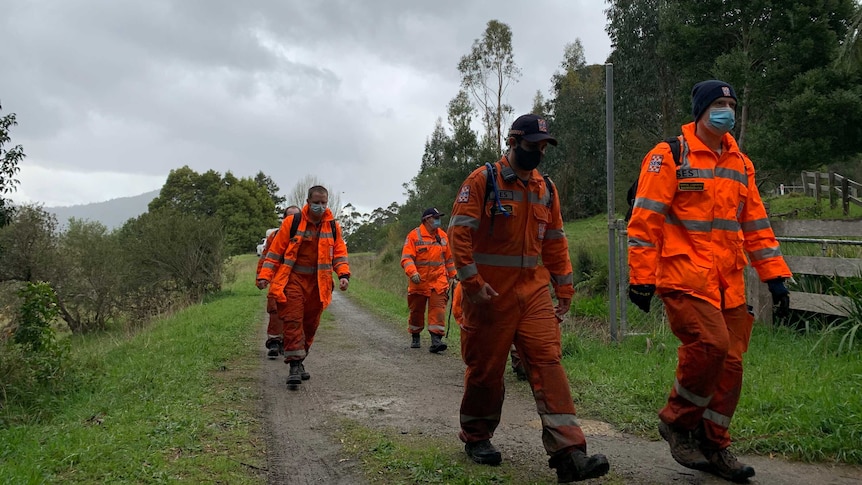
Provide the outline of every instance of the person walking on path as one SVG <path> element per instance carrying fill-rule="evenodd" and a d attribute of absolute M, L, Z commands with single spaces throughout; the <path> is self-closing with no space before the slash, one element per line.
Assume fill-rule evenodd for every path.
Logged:
<path fill-rule="evenodd" d="M 739 462 L 728 449 L 731 443 L 729 428 L 742 391 L 743 354 L 747 351 L 754 319 L 746 304 L 744 270 L 749 261 L 771 292 L 779 314 L 789 311 L 789 293 L 783 281 L 792 276 L 775 238 L 755 181 L 755 169 L 750 159 L 742 153 L 730 131 L 734 128 L 737 97 L 732 87 L 721 80 L 707 80 L 694 85 L 691 96 L 694 121 L 682 126 L 678 165 L 669 142 L 661 142 L 643 158 L 631 219 L 628 224 L 628 244 L 630 275 L 629 299 L 647 313 L 654 293 L 658 293 L 663 302 L 671 329 L 681 342 L 675 379 L 666 404 L 659 414 L 659 434 L 669 443 L 671 456 L 685 467 L 706 471 L 732 481 L 744 482 L 756 473 L 752 467 Z"/>
<path fill-rule="evenodd" d="M 279 355 L 283 355 L 283 325 L 278 313 L 278 302 L 274 295 L 268 293 L 267 298 L 267 305 L 266 309 L 269 316 L 267 328 L 267 339 L 264 346 L 268 349 L 267 356 L 271 359 L 276 359 Z M 277 228 L 267 236 L 261 256 L 258 261 L 256 274 L 260 273 L 260 270 L 265 260 L 265 256 L 273 240 L 278 232 Z M 283 214 L 282 220 L 290 215 L 296 214 L 300 212 L 300 208 L 295 205 L 286 207 Z"/>
<path fill-rule="evenodd" d="M 445 330 L 446 305 L 449 289 L 454 282 L 455 272 L 447 235 L 440 227 L 442 213 L 435 208 L 429 208 L 423 212 L 420 225 L 408 233 L 402 249 L 401 265 L 408 278 L 408 301 L 409 313 L 408 330 L 412 337 L 411 348 L 420 348 L 420 335 L 425 325 L 425 316 L 427 310 L 428 328 L 431 339 L 430 352 L 437 353 L 446 349 L 447 345 L 442 340 Z"/>
<path fill-rule="evenodd" d="M 460 413 L 460 439 L 464 442 L 467 455 L 476 463 L 494 465 L 501 463 L 502 456 L 490 441 L 500 421 L 504 394 L 504 375 L 510 348 L 514 341 L 520 352 L 541 420 L 543 444 L 560 484 L 602 476 L 609 471 L 609 462 L 603 454 L 588 456 L 585 436 L 577 421 L 569 383 L 562 363 L 560 322 L 568 311 L 574 291 L 572 270 L 558 196 L 550 180 L 537 172 L 548 144 L 557 145 L 556 139 L 549 134 L 546 120 L 533 114 L 517 117 L 507 136 L 508 153 L 496 162 L 474 170 L 463 183 L 454 203 L 448 232 L 458 277 L 463 287 L 464 322 L 461 332 L 461 351 L 466 367 Z M 553 285 L 558 303 L 555 307 L 549 291 L 549 282 Z"/>
<path fill-rule="evenodd" d="M 305 380 L 310 379 L 310 374 L 305 370 L 304 363 L 314 339 L 322 312 L 332 300 L 333 282 L 332 273 L 337 275 L 341 292 L 348 289 L 350 274 L 347 248 L 343 238 L 340 225 L 327 207 L 328 191 L 322 186 L 309 187 L 307 202 L 300 213 L 285 218 L 267 253 L 257 277 L 257 286 L 262 289 L 269 286 L 271 295 L 276 297 L 278 313 L 283 323 L 284 361 L 290 366 L 287 381 L 288 388 L 294 390 Z"/>

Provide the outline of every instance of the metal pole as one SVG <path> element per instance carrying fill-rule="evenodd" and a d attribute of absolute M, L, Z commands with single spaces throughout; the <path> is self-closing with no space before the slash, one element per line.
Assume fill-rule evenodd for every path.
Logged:
<path fill-rule="evenodd" d="M 610 329 L 611 338 L 614 342 L 618 342 L 617 311 L 616 264 L 615 213 L 614 202 L 614 173 L 613 102 L 613 67 L 612 63 L 606 63 L 606 154 L 608 231 L 609 280 L 608 285 Z"/>

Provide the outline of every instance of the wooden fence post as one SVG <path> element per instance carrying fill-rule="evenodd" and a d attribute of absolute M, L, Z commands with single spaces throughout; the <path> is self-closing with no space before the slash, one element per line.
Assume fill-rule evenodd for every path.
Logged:
<path fill-rule="evenodd" d="M 830 209 L 835 209 L 837 204 L 837 196 L 835 193 L 835 173 L 832 171 L 828 171 L 828 191 L 830 205 Z"/>
<path fill-rule="evenodd" d="M 850 204 L 849 195 L 850 197 L 849 190 L 849 180 L 846 176 L 842 180 L 842 190 L 841 188 L 842 196 L 842 206 L 844 216 L 849 216 L 849 202 Z"/>
<path fill-rule="evenodd" d="M 821 201 L 821 194 L 820 177 L 821 173 L 819 171 L 814 173 L 815 179 L 814 189 L 814 193 L 817 205 L 819 208 Z"/>

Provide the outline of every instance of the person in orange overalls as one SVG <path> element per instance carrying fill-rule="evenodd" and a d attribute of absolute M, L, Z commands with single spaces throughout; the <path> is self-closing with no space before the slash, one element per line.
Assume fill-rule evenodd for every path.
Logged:
<path fill-rule="evenodd" d="M 266 309 L 269 316 L 267 331 L 267 339 L 265 342 L 265 346 L 268 350 L 267 356 L 272 360 L 283 354 L 283 325 L 281 320 L 278 315 L 277 305 L 277 301 L 275 297 L 267 294 L 267 305 Z M 278 228 L 267 236 L 261 256 L 258 261 L 256 274 L 259 273 L 265 259 L 265 256 L 273 240 L 278 232 Z M 283 214 L 282 220 L 289 215 L 300 213 L 300 208 L 294 205 L 286 207 Z"/>
<path fill-rule="evenodd" d="M 428 328 L 431 338 L 430 352 L 438 353 L 446 349 L 447 345 L 442 340 L 445 328 L 445 315 L 449 289 L 455 278 L 455 271 L 446 233 L 440 227 L 440 219 L 443 214 L 435 208 L 429 208 L 423 212 L 420 226 L 408 233 L 402 250 L 401 265 L 408 278 L 408 301 L 409 313 L 408 330 L 412 337 L 411 348 L 420 348 L 420 335 L 425 325 L 426 307 L 428 316 Z"/>
<path fill-rule="evenodd" d="M 451 314 L 459 328 L 463 328 L 463 311 L 462 309 L 463 293 L 461 284 L 456 281 L 453 291 Z M 516 376 L 518 380 L 525 381 L 528 379 L 527 375 L 522 363 L 516 347 L 513 343 L 510 349 L 511 367 L 512 371 Z"/>
<path fill-rule="evenodd" d="M 283 323 L 284 361 L 290 366 L 287 384 L 289 389 L 297 389 L 302 380 L 310 379 L 310 374 L 305 370 L 304 360 L 308 354 L 318 327 L 322 313 L 332 300 L 333 283 L 332 272 L 337 275 L 341 292 L 348 289 L 350 274 L 347 248 L 342 236 L 340 224 L 334 220 L 332 213 L 327 207 L 329 193 L 323 186 L 313 186 L 308 191 L 307 203 L 299 213 L 285 218 L 267 253 L 257 277 L 257 286 L 262 289 L 269 286 L 269 294 L 276 298 L 278 315 Z M 295 236 L 291 238 L 290 228 L 295 217 L 301 217 Z"/>
<path fill-rule="evenodd" d="M 789 296 L 783 280 L 792 276 L 779 248 L 760 197 L 751 160 L 741 152 L 730 131 L 734 128 L 737 99 L 733 88 L 723 81 L 709 80 L 696 84 L 692 91 L 693 122 L 682 126 L 680 165 L 676 166 L 668 143 L 660 143 L 643 158 L 628 234 L 630 278 L 629 297 L 639 307 L 648 313 L 652 296 L 657 291 L 663 302 L 672 331 L 680 340 L 676 377 L 666 405 L 660 412 L 659 432 L 669 444 L 672 457 L 683 466 L 706 471 L 733 481 L 745 481 L 756 473 L 752 467 L 741 463 L 727 450 L 732 441 L 728 430 L 742 390 L 743 356 L 748 347 L 754 319 L 746 304 L 744 270 L 749 261 L 771 292 L 779 314 L 789 310 Z"/>
<path fill-rule="evenodd" d="M 456 270 L 464 292 L 462 305 L 464 320 L 461 330 L 462 357 L 466 365 L 463 396 L 460 408 L 460 438 L 465 444 L 465 451 L 472 460 L 481 464 L 498 465 L 503 457 L 490 441 L 500 420 L 504 394 L 504 375 L 510 348 L 514 342 L 520 352 L 542 424 L 542 441 L 560 483 L 603 476 L 610 469 L 605 455 L 588 456 L 585 436 L 578 423 L 566 372 L 562 365 L 561 334 L 559 323 L 568 311 L 574 291 L 572 270 L 558 196 L 549 181 L 536 170 L 543 158 L 546 146 L 558 143 L 548 132 L 546 120 L 532 113 L 515 119 L 507 138 L 508 153 L 497 162 L 474 170 L 462 184 L 454 204 L 448 232 Z M 555 307 L 550 294 L 549 283 L 553 285 L 558 303 Z"/>

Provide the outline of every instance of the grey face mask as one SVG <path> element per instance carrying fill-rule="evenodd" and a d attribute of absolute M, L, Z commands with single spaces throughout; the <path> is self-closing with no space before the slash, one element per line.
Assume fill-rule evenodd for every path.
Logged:
<path fill-rule="evenodd" d="M 309 203 L 310 211 L 316 215 L 320 215 L 324 213 L 326 209 L 326 204 Z"/>

